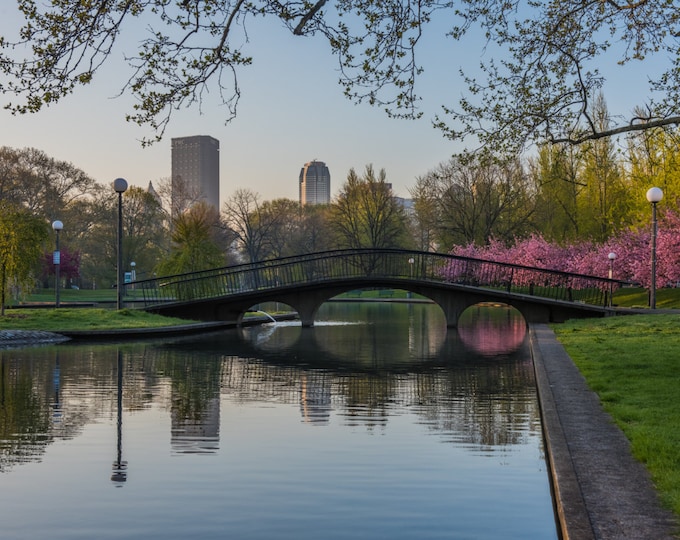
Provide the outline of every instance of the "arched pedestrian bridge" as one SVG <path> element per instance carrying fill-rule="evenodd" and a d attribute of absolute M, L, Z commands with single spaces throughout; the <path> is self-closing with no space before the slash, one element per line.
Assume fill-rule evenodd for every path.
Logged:
<path fill-rule="evenodd" d="M 602 278 L 429 252 L 391 249 L 364 249 L 327 251 L 141 281 L 124 285 L 123 300 L 133 300 L 148 311 L 190 319 L 231 321 L 240 324 L 244 315 L 251 307 L 264 302 L 281 302 L 289 305 L 297 312 L 303 326 L 313 326 L 316 313 L 324 302 L 342 293 L 358 289 L 379 288 L 402 289 L 423 295 L 438 304 L 444 312 L 448 326 L 455 327 L 459 317 L 467 307 L 483 302 L 507 303 L 519 310 L 527 322 L 561 322 L 569 318 L 605 316 L 613 312 L 608 306 L 610 295 L 623 282 Z"/>

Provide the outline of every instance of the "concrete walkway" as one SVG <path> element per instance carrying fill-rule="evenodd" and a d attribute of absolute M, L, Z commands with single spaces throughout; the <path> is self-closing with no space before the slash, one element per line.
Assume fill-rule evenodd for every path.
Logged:
<path fill-rule="evenodd" d="M 632 457 L 629 441 L 601 406 L 598 396 L 588 388 L 585 380 L 548 325 L 532 325 L 530 329 L 530 341 L 536 372 L 539 396 L 548 456 L 550 461 L 557 511 L 564 540 L 663 540 L 677 538 L 678 527 L 673 514 L 661 507 L 657 494 L 646 468 Z"/>

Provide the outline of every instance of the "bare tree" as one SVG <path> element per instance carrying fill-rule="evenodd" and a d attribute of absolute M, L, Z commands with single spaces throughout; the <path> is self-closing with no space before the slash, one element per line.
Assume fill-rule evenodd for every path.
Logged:
<path fill-rule="evenodd" d="M 439 245 L 448 250 L 453 245 L 464 245 L 473 242 L 482 245 L 488 243 L 490 239 L 508 240 L 527 231 L 535 205 L 529 183 L 518 161 L 499 162 L 479 160 L 474 163 L 463 162 L 454 158 L 418 179 L 414 193 L 416 206 L 426 206 L 427 225 L 433 227 Z"/>

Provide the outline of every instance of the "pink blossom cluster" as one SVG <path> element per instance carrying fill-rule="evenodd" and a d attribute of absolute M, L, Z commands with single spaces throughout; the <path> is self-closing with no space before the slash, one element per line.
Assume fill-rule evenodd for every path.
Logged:
<path fill-rule="evenodd" d="M 603 243 L 599 244 L 588 241 L 563 245 L 547 241 L 538 233 L 527 238 L 517 239 L 511 246 L 493 239 L 488 245 L 480 246 L 472 244 L 465 246 L 457 246 L 451 251 L 452 255 L 540 268 L 600 277 L 608 277 L 610 268 L 615 279 L 637 283 L 648 288 L 651 280 L 651 223 L 648 228 L 623 232 Z M 659 218 L 656 249 L 657 259 L 657 283 L 658 287 L 669 286 L 677 286 L 680 282 L 680 212 L 669 211 Z M 610 252 L 617 257 L 612 261 L 609 257 Z"/>

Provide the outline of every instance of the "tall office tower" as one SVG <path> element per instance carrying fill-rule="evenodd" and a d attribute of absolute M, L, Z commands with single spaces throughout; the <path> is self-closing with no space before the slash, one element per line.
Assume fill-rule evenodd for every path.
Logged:
<path fill-rule="evenodd" d="M 172 184 L 172 202 L 173 212 L 181 212 L 199 200 L 203 200 L 213 206 L 219 211 L 220 207 L 219 190 L 219 141 L 211 136 L 195 136 L 175 138 L 171 138 L 172 166 L 171 176 Z"/>
<path fill-rule="evenodd" d="M 300 173 L 299 180 L 299 200 L 301 205 L 310 204 L 328 204 L 330 201 L 330 173 L 328 168 L 324 162 L 314 160 L 305 164 Z"/>

